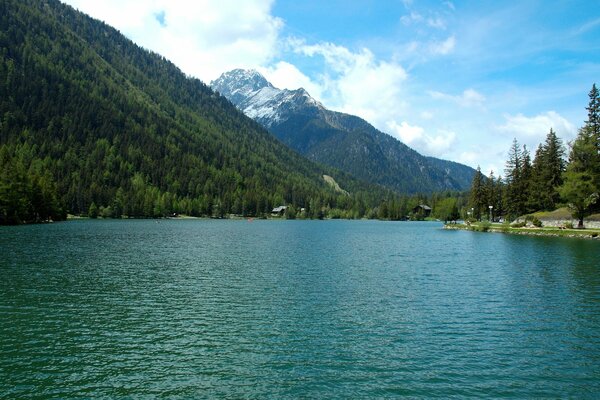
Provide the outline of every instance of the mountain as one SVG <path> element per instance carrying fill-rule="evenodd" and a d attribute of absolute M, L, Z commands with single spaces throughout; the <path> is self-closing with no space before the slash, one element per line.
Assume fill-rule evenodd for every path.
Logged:
<path fill-rule="evenodd" d="M 401 193 L 430 192 L 448 190 L 468 190 L 475 170 L 467 166 L 452 162 L 423 156 L 393 137 L 378 130 L 364 120 L 355 116 L 329 110 L 313 98 L 302 88 L 297 90 L 277 89 L 256 71 L 237 69 L 225 73 L 211 83 L 211 87 L 227 98 L 247 115 L 265 127 L 287 145 L 312 160 L 338 168 L 364 180 L 383 185 Z"/>
<path fill-rule="evenodd" d="M 377 206 L 390 193 L 378 187 L 361 182 L 340 171 L 310 162 L 282 144 L 268 132 L 199 80 L 188 77 L 169 61 L 136 45 L 113 28 L 55 0 L 1 0 L 0 5 L 0 224 L 63 218 L 66 213 L 114 216 L 162 216 L 174 213 L 221 216 L 226 214 L 261 215 L 282 204 L 305 209 L 314 216 L 324 208 L 345 210 L 355 216 L 362 216 L 366 208 Z M 323 175 L 330 176 L 347 193 L 336 189 Z"/>

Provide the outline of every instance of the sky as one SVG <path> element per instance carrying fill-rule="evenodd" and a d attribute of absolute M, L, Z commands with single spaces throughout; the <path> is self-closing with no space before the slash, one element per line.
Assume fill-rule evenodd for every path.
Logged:
<path fill-rule="evenodd" d="M 362 117 L 380 130 L 397 138 L 423 154 L 446 159 L 481 168 L 485 174 L 503 175 L 507 152 L 514 138 L 533 153 L 551 128 L 567 143 L 574 138 L 587 117 L 588 94 L 593 83 L 600 84 L 600 1 L 532 1 L 324 0 L 65 0 L 68 4 L 113 26 L 139 45 L 165 56 L 187 74 L 208 83 L 234 68 L 255 68 L 278 88 L 296 89 L 302 87 L 328 108 Z"/>

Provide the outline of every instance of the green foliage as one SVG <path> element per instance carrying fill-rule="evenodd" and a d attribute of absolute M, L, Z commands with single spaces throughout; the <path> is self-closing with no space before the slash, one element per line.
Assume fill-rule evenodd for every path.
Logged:
<path fill-rule="evenodd" d="M 557 137 L 554 131 L 551 128 L 544 143 L 538 147 L 532 167 L 531 188 L 529 202 L 528 206 L 529 210 L 554 210 L 558 205 L 560 201 L 560 197 L 558 189 L 563 183 L 563 175 L 566 166 L 564 161 L 565 153 L 561 139 Z"/>
<path fill-rule="evenodd" d="M 529 152 L 524 145 L 521 149 L 515 137 L 509 151 L 508 158 L 505 169 L 506 177 L 506 188 L 504 192 L 505 196 L 504 200 L 506 212 L 510 218 L 514 218 L 527 212 L 527 204 L 531 186 L 531 180 L 532 170 Z"/>
<path fill-rule="evenodd" d="M 565 224 L 565 228 L 568 229 L 573 229 L 574 227 L 572 222 L 566 222 Z"/>
<path fill-rule="evenodd" d="M 600 189 L 597 185 L 600 166 L 600 152 L 598 146 L 598 142 L 590 126 L 585 126 L 580 129 L 577 137 L 572 145 L 569 160 L 569 164 L 564 175 L 564 183 L 559 189 L 561 196 L 566 200 L 574 218 L 578 220 L 578 227 L 583 229 L 583 218 L 592 213 L 592 206 L 596 204 L 599 196 Z"/>
<path fill-rule="evenodd" d="M 542 223 L 536 215 L 526 215 L 524 218 L 525 222 L 531 222 L 532 225 L 536 227 L 541 227 L 542 225 Z"/>
<path fill-rule="evenodd" d="M 293 207 L 295 206 L 290 206 L 286 209 L 285 214 L 285 218 L 288 219 L 296 219 L 297 213 L 295 208 Z"/>
<path fill-rule="evenodd" d="M 61 203 L 57 197 L 56 185 L 50 174 L 45 170 L 44 161 L 33 157 L 34 149 L 28 146 L 17 146 L 13 147 L 4 146 L 0 148 L 0 224 L 15 224 L 35 222 L 54 221 L 64 220 L 66 216 Z"/>
<path fill-rule="evenodd" d="M 586 122 L 586 126 L 590 129 L 592 135 L 598 138 L 600 135 L 600 95 L 595 83 L 594 83 L 589 93 L 589 105 L 585 108 L 588 112 L 588 118 Z"/>
<path fill-rule="evenodd" d="M 488 221 L 482 221 L 478 223 L 473 225 L 472 228 L 474 231 L 483 232 L 487 232 L 489 231 L 491 227 L 491 223 Z"/>
<path fill-rule="evenodd" d="M 447 197 L 449 198 L 442 199 L 437 202 L 433 210 L 433 215 L 437 218 L 445 222 L 451 221 L 455 221 L 460 219 L 460 215 L 458 205 L 459 200 L 455 197 Z"/>
<path fill-rule="evenodd" d="M 483 175 L 479 166 L 478 167 L 472 181 L 470 195 L 470 199 L 469 204 L 473 210 L 473 217 L 480 221 L 485 212 L 486 204 L 484 183 L 484 179 Z"/>

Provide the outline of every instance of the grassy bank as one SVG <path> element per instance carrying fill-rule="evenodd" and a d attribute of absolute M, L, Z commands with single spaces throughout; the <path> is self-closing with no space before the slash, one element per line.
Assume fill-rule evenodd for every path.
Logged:
<path fill-rule="evenodd" d="M 486 222 L 479 222 L 468 225 L 466 224 L 446 224 L 443 229 L 458 230 L 466 230 L 484 232 L 496 232 L 523 235 L 542 236 L 567 237 L 595 239 L 600 239 L 600 229 L 562 229 L 554 227 L 542 227 L 538 228 L 528 227 L 513 227 L 509 225 L 495 223 L 491 224 Z"/>

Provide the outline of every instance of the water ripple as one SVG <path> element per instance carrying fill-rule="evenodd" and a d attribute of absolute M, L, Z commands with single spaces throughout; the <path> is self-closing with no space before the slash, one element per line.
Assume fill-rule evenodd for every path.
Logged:
<path fill-rule="evenodd" d="M 597 242 L 441 231 L 438 224 L 355 221 L 193 221 L 81 221 L 49 225 L 0 228 L 0 377 L 0 398 L 172 397 L 177 398 L 283 398 L 494 397 L 509 398 L 556 397 L 597 398 L 600 394 L 600 253 Z"/>

